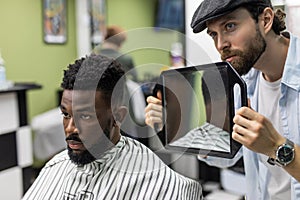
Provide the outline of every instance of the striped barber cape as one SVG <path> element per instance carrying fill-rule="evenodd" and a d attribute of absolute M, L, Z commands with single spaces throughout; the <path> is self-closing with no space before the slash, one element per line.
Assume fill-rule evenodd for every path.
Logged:
<path fill-rule="evenodd" d="M 102 158 L 82 166 L 75 165 L 70 159 L 66 150 L 57 155 L 47 163 L 33 184 L 25 194 L 23 200 L 91 200 L 159 200 L 157 199 L 168 200 L 178 199 L 181 200 L 195 200 L 202 199 L 202 189 L 200 183 L 196 181 L 183 176 L 169 168 L 158 156 L 145 146 L 137 141 L 127 137 L 121 136 L 120 140 L 113 149 L 108 150 Z"/>

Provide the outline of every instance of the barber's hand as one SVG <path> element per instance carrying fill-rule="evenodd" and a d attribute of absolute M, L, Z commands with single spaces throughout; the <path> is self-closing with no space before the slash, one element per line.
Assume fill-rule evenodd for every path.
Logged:
<path fill-rule="evenodd" d="M 152 96 L 149 96 L 146 100 L 148 104 L 145 109 L 145 123 L 154 129 L 155 127 L 153 126 L 157 126 L 158 129 L 161 130 L 163 126 L 162 120 L 163 122 L 162 115 L 162 103 L 161 98 L 162 100 L 162 95 L 160 91 L 158 91 L 157 94 L 157 98 Z M 155 124 L 157 125 L 154 125 Z"/>
<path fill-rule="evenodd" d="M 235 124 L 233 127 L 233 133 L 232 135 L 233 139 L 239 142 L 251 150 L 260 153 L 264 154 L 270 157 L 275 157 L 275 151 L 277 147 L 285 142 L 285 138 L 278 133 L 275 129 L 272 124 L 267 118 L 248 107 L 242 107 L 237 111 L 233 121 Z"/>

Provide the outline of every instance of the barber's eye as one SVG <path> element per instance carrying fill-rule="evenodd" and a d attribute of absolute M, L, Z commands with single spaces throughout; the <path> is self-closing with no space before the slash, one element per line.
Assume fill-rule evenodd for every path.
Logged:
<path fill-rule="evenodd" d="M 235 29 L 236 25 L 233 23 L 229 23 L 225 25 L 227 31 L 231 31 Z"/>
<path fill-rule="evenodd" d="M 70 119 L 71 117 L 72 116 L 65 112 L 60 113 L 63 115 L 64 119 Z"/>

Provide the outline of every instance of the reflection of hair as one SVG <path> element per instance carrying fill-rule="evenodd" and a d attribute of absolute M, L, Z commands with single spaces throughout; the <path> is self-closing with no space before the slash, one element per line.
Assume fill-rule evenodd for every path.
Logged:
<path fill-rule="evenodd" d="M 286 29 L 285 21 L 286 14 L 283 10 L 279 9 L 276 9 L 273 23 L 272 28 L 275 33 L 275 34 L 280 35 L 280 32 Z M 264 6 L 252 4 L 248 4 L 243 6 L 245 8 L 249 11 L 253 19 L 257 22 L 258 22 L 258 17 L 264 10 L 267 6 Z"/>
<path fill-rule="evenodd" d="M 213 70 L 209 71 L 209 70 L 205 72 L 204 71 L 202 78 L 202 91 L 204 100 L 206 104 L 209 104 L 213 102 L 211 101 L 220 101 L 224 100 L 225 96 L 227 95 L 226 90 L 227 85 L 224 78 L 224 77 L 228 76 L 222 71 Z"/>
<path fill-rule="evenodd" d="M 122 81 L 120 85 L 123 87 L 125 84 L 124 72 L 119 63 L 112 59 L 101 55 L 91 54 L 85 58 L 81 58 L 75 61 L 75 63 L 69 65 L 67 70 L 64 70 L 64 76 L 61 85 L 62 89 L 73 90 L 73 89 L 80 90 L 97 90 L 103 92 L 108 95 L 111 96 L 114 89 L 118 89 L 117 94 L 120 94 L 121 100 L 123 96 L 123 88 L 115 87 L 118 82 L 118 86 L 119 85 L 118 81 Z M 76 80 L 76 87 L 75 85 Z"/>
<path fill-rule="evenodd" d="M 118 26 L 112 25 L 113 26 L 108 26 L 106 32 L 105 40 L 108 42 L 112 43 L 118 46 L 122 46 L 121 45 L 126 39 L 126 35 L 123 28 L 122 28 Z"/>
<path fill-rule="evenodd" d="M 221 70 L 208 70 L 203 73 L 202 80 L 202 85 L 201 83 L 203 98 L 204 102 L 206 111 L 206 121 L 215 125 L 229 132 L 229 125 L 230 127 L 229 118 L 229 104 L 228 100 L 230 99 L 229 94 L 229 90 L 227 80 L 228 75 L 227 71 Z"/>

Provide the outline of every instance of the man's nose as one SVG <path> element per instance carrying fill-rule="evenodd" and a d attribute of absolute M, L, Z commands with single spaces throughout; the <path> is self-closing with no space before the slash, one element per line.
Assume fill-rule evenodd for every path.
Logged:
<path fill-rule="evenodd" d="M 68 121 L 66 125 L 65 131 L 68 133 L 78 133 L 78 130 L 75 124 L 75 121 L 73 117 L 71 117 Z"/>
<path fill-rule="evenodd" d="M 218 38 L 216 46 L 218 51 L 221 52 L 225 49 L 229 48 L 230 46 L 230 42 L 229 42 L 227 37 L 221 34 L 218 36 Z"/>

